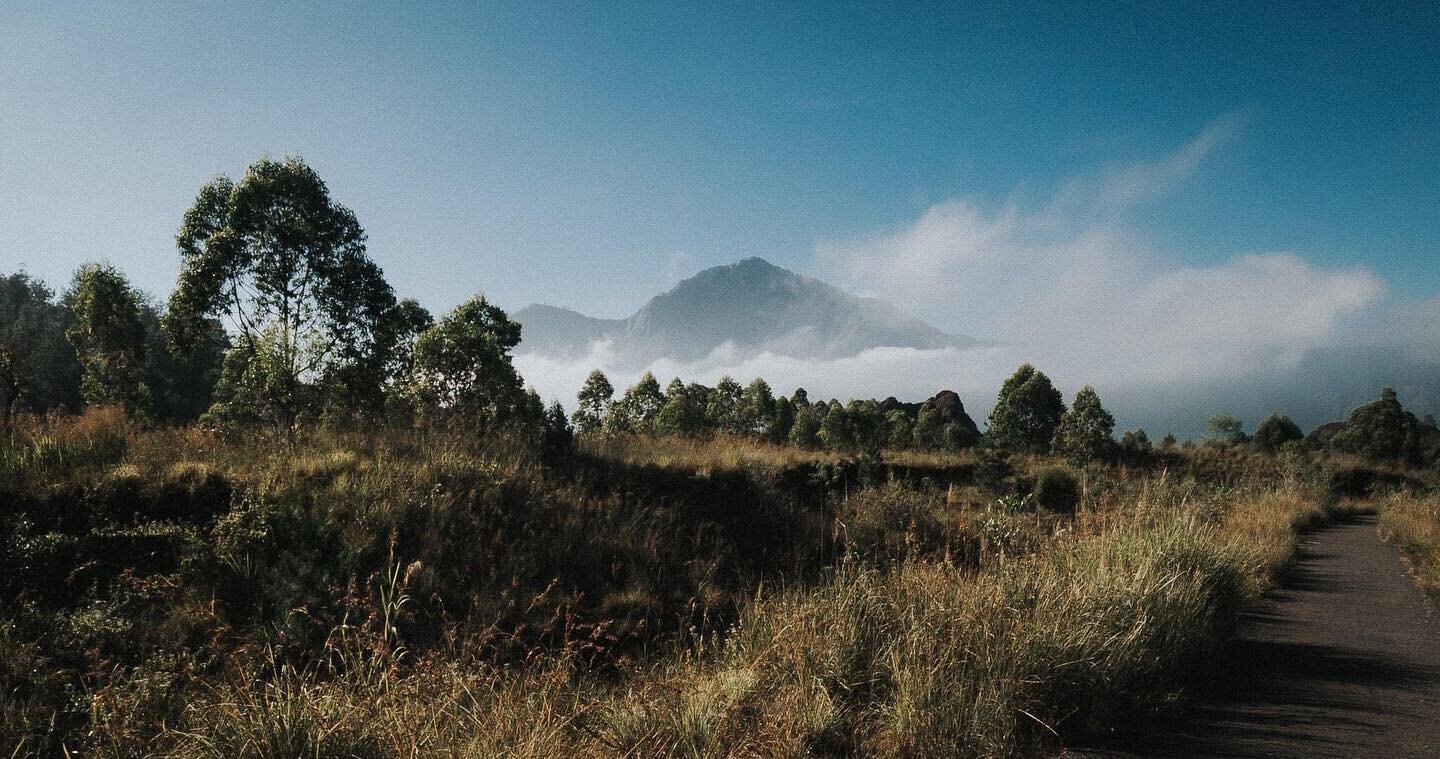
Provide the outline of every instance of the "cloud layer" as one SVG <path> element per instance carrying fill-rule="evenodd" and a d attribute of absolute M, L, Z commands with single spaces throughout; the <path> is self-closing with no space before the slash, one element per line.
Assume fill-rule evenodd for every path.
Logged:
<path fill-rule="evenodd" d="M 1108 172 L 1093 180 L 1073 179 L 1049 202 L 1032 209 L 1011 203 L 989 213 L 970 200 L 956 199 L 933 206 L 907 227 L 860 240 L 823 243 L 817 250 L 815 270 L 840 285 L 901 304 L 945 329 L 1002 340 L 1060 372 L 1090 381 L 1167 381 L 1238 376 L 1275 361 L 1295 364 L 1311 349 L 1331 342 L 1346 319 L 1376 304 L 1384 293 L 1383 283 L 1367 269 L 1323 270 L 1291 252 L 1244 253 L 1209 266 L 1187 266 L 1150 247 L 1127 213 L 1187 177 L 1230 128 L 1228 120 L 1213 126 L 1167 160 Z"/>
<path fill-rule="evenodd" d="M 1067 180 L 1047 201 L 1032 205 L 1010 202 L 990 210 L 974 199 L 956 198 L 934 205 L 906 224 L 865 237 L 818 243 L 809 273 L 856 293 L 882 298 L 947 331 L 1000 341 L 999 347 L 962 351 L 879 348 L 834 361 L 804 361 L 768 353 L 743 357 L 725 345 L 700 361 L 682 364 L 661 360 L 648 367 L 663 382 L 673 375 L 711 383 L 726 373 L 742 380 L 763 375 L 777 390 L 803 386 L 818 396 L 923 398 L 944 387 L 958 390 L 977 418 L 983 418 L 1001 381 L 1020 362 L 1040 365 L 1070 394 L 1081 384 L 1095 384 L 1125 422 L 1142 421 L 1189 433 L 1203 424 L 1204 414 L 1243 409 L 1259 415 L 1294 392 L 1288 409 L 1314 423 L 1369 385 L 1385 368 L 1348 366 L 1343 347 L 1361 348 L 1357 323 L 1384 321 L 1385 342 L 1403 348 L 1408 361 L 1428 366 L 1440 347 L 1432 325 L 1440 323 L 1440 298 L 1386 308 L 1380 316 L 1386 285 L 1367 268 L 1321 268 L 1292 251 L 1236 252 L 1197 267 L 1148 244 L 1145 225 L 1135 219 L 1145 204 L 1182 183 L 1238 130 L 1237 117 L 1220 118 L 1169 157 Z M 590 368 L 618 366 L 604 344 L 577 362 L 526 356 L 518 360 L 522 372 L 545 395 L 570 399 Z M 1290 387 L 1299 371 L 1315 372 L 1315 356 L 1327 350 L 1340 365 L 1323 367 L 1347 388 L 1345 399 L 1332 395 L 1307 406 L 1306 394 L 1325 394 L 1325 387 Z M 1201 387 L 1209 410 L 1185 406 Z M 612 374 L 617 387 L 634 380 L 640 370 Z"/>

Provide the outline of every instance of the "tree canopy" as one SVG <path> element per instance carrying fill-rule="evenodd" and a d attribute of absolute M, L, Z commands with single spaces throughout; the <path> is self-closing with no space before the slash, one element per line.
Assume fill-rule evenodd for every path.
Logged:
<path fill-rule="evenodd" d="M 576 430 L 582 433 L 591 433 L 599 429 L 611 403 L 614 395 L 614 389 L 607 377 L 600 369 L 594 369 L 588 375 L 577 396 L 577 407 L 572 416 L 572 421 Z"/>
<path fill-rule="evenodd" d="M 364 232 L 352 211 L 332 200 L 320 176 L 298 157 L 277 161 L 266 158 L 252 164 L 238 183 L 222 175 L 203 186 L 183 219 L 177 242 L 183 263 L 166 317 L 166 329 L 177 346 L 188 347 L 200 337 L 206 317 L 226 318 L 236 339 L 234 366 L 245 365 L 244 376 L 263 371 L 275 375 L 249 383 L 248 390 L 263 394 L 264 406 L 281 426 L 289 427 L 306 405 L 317 400 L 303 385 L 316 383 L 334 369 L 368 360 L 379 350 L 385 321 L 395 304 L 394 294 L 366 252 Z M 221 381 L 238 373 L 222 373 Z"/>
<path fill-rule="evenodd" d="M 147 383 L 147 349 L 145 328 L 141 318 L 141 298 L 124 277 L 112 267 L 93 264 L 81 267 L 63 301 L 75 316 L 65 336 L 74 348 L 81 367 L 81 395 L 88 405 L 122 405 L 131 416 L 148 416 L 152 408 L 151 393 Z"/>
<path fill-rule="evenodd" d="M 1394 460 L 1402 458 L 1409 452 L 1418 422 L 1413 415 L 1404 410 L 1393 388 L 1386 387 L 1381 390 L 1381 397 L 1353 410 L 1344 427 L 1331 439 L 1331 446 L 1336 449 L 1379 460 Z"/>
<path fill-rule="evenodd" d="M 420 334 L 415 343 L 410 389 L 421 413 L 490 426 L 526 420 L 537 421 L 544 409 L 537 398 L 533 402 L 527 399 L 521 378 L 514 368 L 510 353 L 520 341 L 521 325 L 509 319 L 504 311 L 488 302 L 483 295 L 476 295 Z"/>
<path fill-rule="evenodd" d="M 1062 396 L 1046 375 L 1028 363 L 1022 365 L 1003 384 L 988 420 L 986 436 L 990 445 L 1004 450 L 1043 452 L 1048 450 L 1065 408 Z"/>
<path fill-rule="evenodd" d="M 1257 425 L 1253 440 L 1256 446 L 1265 452 L 1274 453 L 1287 443 L 1303 440 L 1304 435 L 1298 426 L 1286 415 L 1276 413 L 1268 416 Z"/>
<path fill-rule="evenodd" d="M 1055 433 L 1053 444 L 1054 451 L 1068 457 L 1079 465 L 1098 460 L 1107 455 L 1114 443 L 1113 436 L 1115 421 L 1112 415 L 1104 408 L 1098 395 L 1093 387 L 1086 385 L 1078 391 L 1070 408 L 1063 413 Z"/>
<path fill-rule="evenodd" d="M 82 403 L 80 366 L 73 347 L 65 336 L 74 318 L 73 313 L 55 301 L 54 292 L 44 283 L 22 272 L 0 278 L 0 341 L 10 358 L 8 409 L 38 412 L 56 408 L 78 411 Z"/>

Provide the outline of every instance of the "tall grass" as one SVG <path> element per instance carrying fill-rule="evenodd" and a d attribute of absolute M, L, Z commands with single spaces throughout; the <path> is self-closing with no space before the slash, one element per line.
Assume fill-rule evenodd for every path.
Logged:
<path fill-rule="evenodd" d="M 812 450 L 790 445 L 773 444 L 751 438 L 722 435 L 701 438 L 693 437 L 616 434 L 582 439 L 582 446 L 588 453 L 631 465 L 683 469 L 704 474 L 717 471 L 741 471 L 751 469 L 778 470 L 815 462 L 837 463 L 843 460 L 842 454 L 832 451 Z"/>
<path fill-rule="evenodd" d="M 716 657 L 665 674 L 653 691 L 611 704 L 613 739 L 618 747 L 638 755 L 734 756 L 836 753 L 887 756 L 1012 756 L 1055 743 L 1063 736 L 1157 712 L 1172 702 L 1179 686 L 1206 667 L 1233 623 L 1238 606 L 1254 598 L 1294 552 L 1294 528 L 1323 514 L 1314 492 L 1290 489 L 1222 502 L 1137 503 L 1104 519 L 1091 533 L 1056 539 L 1035 554 L 973 572 L 945 563 L 911 561 L 889 571 L 846 566 L 820 588 L 790 592 L 757 602 Z"/>
<path fill-rule="evenodd" d="M 1253 600 L 1293 555 L 1296 529 L 1325 517 L 1321 495 L 1300 485 L 1218 494 L 1152 482 L 1143 496 L 1057 531 L 1035 551 L 973 570 L 947 561 L 907 559 L 881 566 L 847 562 L 820 584 L 756 596 L 726 636 L 703 636 L 629 675 L 618 685 L 580 675 L 562 660 L 513 672 L 430 662 L 377 688 L 370 681 L 283 672 L 258 690 L 238 683 L 189 708 L 185 726 L 170 736 L 173 755 L 261 756 L 273 749 L 314 755 L 342 749 L 355 755 L 529 756 L 547 755 L 708 757 L 833 755 L 1002 757 L 1052 749 L 1068 736 L 1161 712 L 1174 704 L 1182 686 L 1207 669 L 1243 604 Z"/>
<path fill-rule="evenodd" d="M 833 487 L 816 479 L 854 464 L 835 457 L 756 443 L 615 438 L 560 461 L 544 460 L 515 441 L 419 430 L 307 431 L 284 447 L 267 438 L 220 439 L 193 429 L 134 430 L 120 419 L 95 417 L 26 431 L 74 448 L 44 469 L 24 468 L 13 479 L 16 500 L 0 505 L 0 727 L 5 741 L 37 756 L 77 747 L 99 756 L 1014 756 L 1052 748 L 1073 735 L 1166 710 L 1211 660 L 1242 605 L 1257 596 L 1294 555 L 1296 530 L 1327 517 L 1324 477 L 1303 463 L 1202 452 L 1170 472 L 1097 468 L 1082 472 L 1075 515 L 1048 513 L 1013 489 L 1050 461 L 1020 459 L 1004 489 L 921 476 Z M 965 455 L 908 460 L 900 465 L 950 473 L 975 462 Z"/>
<path fill-rule="evenodd" d="M 125 452 L 129 426 L 122 407 L 94 407 L 81 416 L 55 414 L 48 417 L 21 416 L 13 421 L 8 429 L 0 429 L 0 484 L 18 485 L 27 480 L 94 466 L 106 466 L 120 460 Z"/>
<path fill-rule="evenodd" d="M 1387 495 L 1380 500 L 1378 530 L 1383 538 L 1398 545 L 1409 559 L 1412 571 L 1423 588 L 1433 596 L 1440 597 L 1440 494 L 1431 493 L 1398 492 Z"/>

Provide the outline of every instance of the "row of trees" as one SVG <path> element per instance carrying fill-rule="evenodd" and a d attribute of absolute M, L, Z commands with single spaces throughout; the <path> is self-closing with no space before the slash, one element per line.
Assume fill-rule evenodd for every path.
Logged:
<path fill-rule="evenodd" d="M 649 372 L 617 398 L 614 387 L 604 373 L 597 369 L 588 376 L 577 397 L 578 404 L 571 421 L 580 433 L 631 433 L 694 436 L 722 433 L 811 448 L 874 450 L 887 446 L 934 450 L 963 448 L 976 444 L 981 436 L 956 395 L 946 390 L 921 404 L 905 404 L 892 397 L 884 400 L 811 401 L 802 387 L 789 396 L 776 396 L 765 379 L 757 378 L 744 387 L 728 376 L 720 379 L 714 387 L 673 379 L 664 390 Z"/>
<path fill-rule="evenodd" d="M 93 265 L 80 268 L 65 291 L 58 295 L 43 283 L 21 272 L 0 277 L 0 422 L 18 411 L 43 412 L 55 408 L 73 412 L 88 404 L 120 403 L 140 415 L 162 420 L 194 419 L 210 405 L 212 391 L 226 339 L 218 324 L 210 324 L 203 339 L 188 353 L 172 351 L 161 324 L 161 309 L 130 286 L 114 268 Z"/>
<path fill-rule="evenodd" d="M 225 427 L 267 425 L 288 433 L 303 421 L 324 416 L 369 419 L 396 414 L 465 421 L 483 426 L 521 426 L 565 436 L 569 428 L 563 408 L 545 409 L 536 393 L 526 390 L 510 359 L 521 327 L 478 294 L 438 321 L 414 300 L 399 300 L 365 250 L 365 234 L 351 211 L 332 200 L 321 178 L 299 158 L 257 161 L 238 183 L 223 175 L 204 185 L 184 217 L 177 240 L 182 262 L 179 282 L 162 313 L 110 266 L 83 266 L 62 298 L 22 273 L 0 280 L 0 400 L 7 418 L 13 411 L 117 404 L 141 419 L 194 419 Z"/>
<path fill-rule="evenodd" d="M 811 448 L 870 451 L 882 449 L 957 450 L 981 444 L 1000 451 L 1061 455 L 1078 464 L 1117 458 L 1133 460 L 1149 456 L 1156 448 L 1143 428 L 1126 432 L 1116 441 L 1114 419 L 1092 386 L 1081 387 L 1068 407 L 1048 376 L 1027 363 L 1003 382 L 983 436 L 954 392 L 945 390 L 920 405 L 895 400 L 810 401 L 803 387 L 789 397 L 774 396 L 768 383 L 759 377 L 744 386 L 725 376 L 713 387 L 673 379 L 664 391 L 650 372 L 619 396 L 603 371 L 593 370 L 583 385 L 572 421 L 581 434 L 631 433 L 694 436 L 722 433 Z M 1370 458 L 1423 464 L 1440 461 L 1440 431 L 1432 418 L 1419 419 L 1402 408 L 1393 390 L 1385 387 L 1380 399 L 1355 409 L 1347 422 L 1324 425 L 1308 438 L 1290 417 L 1276 412 L 1260 422 L 1253 437 L 1245 433 L 1241 419 L 1221 414 L 1209 419 L 1206 444 L 1226 446 L 1248 445 L 1270 455 L 1291 448 L 1326 448 Z M 1177 447 L 1176 437 L 1167 434 L 1158 444 L 1161 451 Z"/>
<path fill-rule="evenodd" d="M 811 402 L 804 388 L 776 399 L 766 381 L 758 377 L 745 387 L 726 376 L 713 387 L 673 379 L 663 392 L 654 375 L 647 373 L 617 399 L 611 382 L 599 369 L 591 372 L 579 394 L 573 424 L 581 433 L 641 433 L 692 436 L 719 432 L 814 448 L 873 450 L 887 447 L 932 450 L 958 450 L 979 444 L 983 437 L 954 391 L 943 391 L 921 404 L 906 404 L 894 399 Z M 1084 462 L 1104 457 L 1115 451 L 1114 420 L 1092 387 L 1082 387 L 1069 409 L 1047 376 L 1026 363 L 1004 383 L 982 440 L 995 449 L 1040 453 L 1054 451 Z M 1131 446 L 1149 445 L 1142 430 L 1125 438 Z"/>

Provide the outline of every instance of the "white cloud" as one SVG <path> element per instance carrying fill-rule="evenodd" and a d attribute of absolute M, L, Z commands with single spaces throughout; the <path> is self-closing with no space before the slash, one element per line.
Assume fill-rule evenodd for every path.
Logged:
<path fill-rule="evenodd" d="M 591 369 L 602 368 L 618 391 L 636 382 L 645 371 L 652 372 L 664 386 L 673 377 L 714 385 L 722 376 L 731 376 L 743 384 L 756 377 L 764 377 L 778 393 L 788 394 L 796 387 L 805 387 L 812 398 L 884 397 L 893 395 L 906 400 L 922 399 L 945 387 L 965 392 L 981 405 L 970 409 L 971 413 L 988 412 L 988 403 L 1001 372 L 1014 367 L 1016 352 L 1005 346 L 964 350 L 951 349 L 927 350 L 889 347 L 873 348 L 852 356 L 830 360 L 803 359 L 766 352 L 752 355 L 740 354 L 730 342 L 718 347 L 707 356 L 692 363 L 661 359 L 642 367 L 630 367 L 616 358 L 608 342 L 596 341 L 582 358 L 558 358 L 533 353 L 517 356 L 514 363 L 522 375 L 547 400 L 558 399 L 568 407 L 574 404 L 574 395 Z"/>
<path fill-rule="evenodd" d="M 1253 405 L 1252 413 L 1268 413 L 1275 397 L 1297 409 L 1327 394 L 1326 387 L 1295 387 L 1287 380 L 1313 351 L 1375 339 L 1434 357 L 1440 350 L 1433 325 L 1440 324 L 1440 296 L 1391 308 L 1377 308 L 1385 293 L 1384 282 L 1364 268 L 1325 268 L 1292 251 L 1230 252 L 1196 265 L 1149 245 L 1140 207 L 1186 181 L 1237 129 L 1237 117 L 1220 118 L 1171 156 L 1071 179 L 1044 202 L 1032 206 L 1013 201 L 992 209 L 959 197 L 932 206 L 912 221 L 867 237 L 818 243 L 809 273 L 856 293 L 882 298 L 948 331 L 1001 341 L 998 346 L 966 351 L 877 348 L 838 360 L 810 361 L 769 353 L 744 357 L 728 345 L 695 362 L 660 361 L 628 371 L 604 342 L 576 361 L 526 355 L 516 359 L 522 374 L 546 396 L 570 404 L 589 369 L 604 368 L 618 389 L 633 383 L 648 368 L 664 383 L 674 376 L 710 384 L 726 373 L 743 382 L 762 375 L 781 393 L 802 385 L 815 397 L 896 397 L 917 401 L 945 387 L 959 392 L 976 421 L 984 420 L 1002 379 L 1026 360 L 1046 370 L 1068 395 L 1082 384 L 1095 384 L 1109 403 L 1132 419 L 1192 432 L 1208 413 Z M 1332 367 L 1337 372 L 1389 374 L 1386 368 L 1346 366 Z M 1326 406 L 1312 412 L 1316 423 L 1336 411 Z"/>
<path fill-rule="evenodd" d="M 1207 266 L 1185 266 L 1151 247 L 1124 213 L 1185 179 L 1234 129 L 1233 118 L 1219 120 L 1170 158 L 1111 171 L 1095 179 L 1072 179 L 1051 201 L 1031 210 L 1014 202 L 990 212 L 963 198 L 932 206 L 909 226 L 860 240 L 821 243 L 817 248 L 814 269 L 819 276 L 894 302 L 950 331 L 1007 341 L 1051 371 L 1076 382 L 1163 381 L 1240 376 L 1265 363 L 1298 361 L 1308 350 L 1333 340 L 1343 320 L 1375 304 L 1384 292 L 1382 281 L 1365 269 L 1323 269 L 1290 252 L 1244 253 Z"/>

